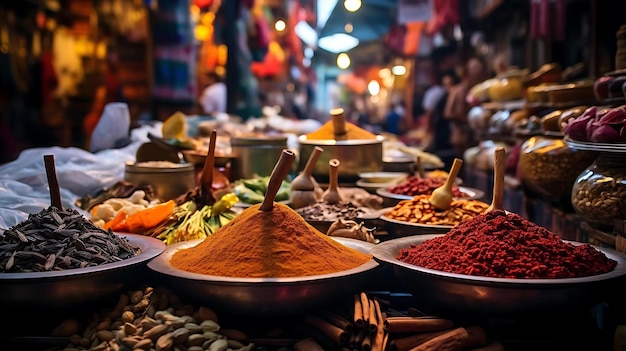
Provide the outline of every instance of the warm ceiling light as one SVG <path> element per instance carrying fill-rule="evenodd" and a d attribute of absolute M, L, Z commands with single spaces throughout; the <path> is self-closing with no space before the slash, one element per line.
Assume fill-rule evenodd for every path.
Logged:
<path fill-rule="evenodd" d="M 275 23 L 274 27 L 276 31 L 281 32 L 285 30 L 286 29 L 286 25 L 285 21 L 281 20 L 277 20 Z"/>
<path fill-rule="evenodd" d="M 385 78 L 391 76 L 391 70 L 388 68 L 383 68 L 379 70 L 378 75 L 379 77 L 384 79 Z"/>
<path fill-rule="evenodd" d="M 394 75 L 399 76 L 406 74 L 406 67 L 402 65 L 397 65 L 392 67 L 391 71 Z"/>
<path fill-rule="evenodd" d="M 349 55 L 346 53 L 340 53 L 337 57 L 337 66 L 341 69 L 346 69 L 350 66 L 351 62 Z"/>
<path fill-rule="evenodd" d="M 351 33 L 353 30 L 353 25 L 351 23 L 347 23 L 344 27 L 345 32 L 347 33 Z"/>
<path fill-rule="evenodd" d="M 369 82 L 367 87 L 368 91 L 372 96 L 376 96 L 379 94 L 380 90 L 380 85 L 377 80 L 373 80 Z"/>
<path fill-rule="evenodd" d="M 354 12 L 358 10 L 361 6 L 361 0 L 345 0 L 344 2 L 344 6 L 346 10 L 350 12 Z"/>

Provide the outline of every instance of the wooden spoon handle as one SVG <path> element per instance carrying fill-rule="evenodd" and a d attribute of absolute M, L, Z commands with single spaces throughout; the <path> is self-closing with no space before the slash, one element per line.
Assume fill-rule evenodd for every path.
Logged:
<path fill-rule="evenodd" d="M 63 210 L 61 198 L 60 193 L 60 188 L 57 177 L 55 167 L 54 155 L 44 155 L 44 159 L 45 167 L 49 188 L 50 197 L 51 201 L 51 206 L 55 207 L 60 210 Z"/>
<path fill-rule="evenodd" d="M 209 145 L 207 156 L 204 163 L 201 177 L 200 182 L 200 186 L 201 196 L 203 204 L 213 204 L 215 201 L 212 194 L 213 173 L 214 169 L 215 158 L 216 130 L 212 130 L 210 134 Z"/>
<path fill-rule="evenodd" d="M 344 114 L 344 110 L 341 108 L 335 108 L 330 111 L 330 113 L 332 120 L 334 132 L 335 137 L 336 136 L 343 136 L 347 133 Z"/>
<path fill-rule="evenodd" d="M 504 187 L 505 165 L 505 149 L 502 147 L 496 147 L 494 154 L 494 178 L 493 197 L 492 202 L 490 206 L 487 211 L 500 210 L 504 210 L 503 202 L 504 194 Z"/>
<path fill-rule="evenodd" d="M 458 158 L 455 158 L 452 165 L 447 180 L 446 178 L 445 188 L 449 190 L 451 193 L 452 187 L 464 161 Z"/>
<path fill-rule="evenodd" d="M 420 156 L 416 156 L 416 163 L 417 173 L 420 178 L 424 179 L 425 177 L 425 173 L 423 165 L 421 161 L 421 157 Z"/>
<path fill-rule="evenodd" d="M 272 171 L 263 203 L 260 205 L 259 210 L 264 211 L 272 211 L 275 197 L 283 181 L 289 172 L 295 158 L 295 152 L 284 148 L 277 163 Z"/>
<path fill-rule="evenodd" d="M 314 168 L 320 156 L 323 151 L 323 148 L 319 146 L 315 146 L 307 161 L 307 162 L 303 171 L 304 175 L 311 176 Z"/>

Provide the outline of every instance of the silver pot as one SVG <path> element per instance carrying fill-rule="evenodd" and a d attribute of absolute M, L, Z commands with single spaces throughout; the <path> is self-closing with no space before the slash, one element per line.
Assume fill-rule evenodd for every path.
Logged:
<path fill-rule="evenodd" d="M 256 138 L 252 137 L 231 138 L 231 146 L 232 154 L 235 158 L 231 167 L 231 179 L 247 179 L 256 176 L 269 176 L 278 160 L 283 150 L 287 148 L 287 136 L 280 136 L 278 137 L 260 137 Z"/>
<path fill-rule="evenodd" d="M 141 162 L 139 163 L 127 163 L 125 169 L 124 180 L 134 184 L 138 186 L 151 185 L 153 188 L 157 197 L 163 201 L 167 201 L 187 192 L 195 188 L 195 172 L 194 165 L 190 163 L 183 163 L 179 164 L 168 162 Z"/>
<path fill-rule="evenodd" d="M 378 136 L 374 139 L 350 140 L 308 140 L 304 134 L 298 138 L 299 146 L 299 155 L 298 170 L 303 170 L 314 148 L 318 146 L 324 149 L 319 158 L 312 172 L 313 176 L 322 181 L 328 180 L 329 172 L 329 161 L 332 159 L 338 159 L 341 163 L 339 170 L 339 178 L 343 180 L 350 179 L 359 179 L 359 173 L 366 172 L 375 172 L 383 170 L 383 136 Z"/>

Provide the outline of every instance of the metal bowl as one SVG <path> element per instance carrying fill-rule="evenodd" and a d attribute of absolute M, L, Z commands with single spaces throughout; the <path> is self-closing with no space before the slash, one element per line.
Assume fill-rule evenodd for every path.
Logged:
<path fill-rule="evenodd" d="M 384 223 L 384 228 L 392 235 L 396 237 L 410 236 L 422 234 L 444 234 L 454 227 L 449 225 L 430 225 L 397 220 L 382 215 L 378 218 Z"/>
<path fill-rule="evenodd" d="M 393 193 L 387 190 L 390 188 L 381 188 L 376 190 L 376 193 L 382 197 L 386 197 L 394 200 L 398 200 L 396 203 L 402 200 L 409 200 L 414 198 L 414 196 L 410 195 Z M 461 199 L 470 200 L 479 199 L 483 197 L 485 193 L 482 190 L 478 189 L 461 186 L 459 186 L 459 190 L 469 196 L 458 198 Z"/>
<path fill-rule="evenodd" d="M 342 180 L 355 180 L 359 179 L 359 174 L 363 172 L 378 172 L 383 170 L 383 136 L 378 136 L 374 139 L 340 140 L 307 139 L 305 135 L 298 137 L 299 147 L 299 156 L 298 169 L 303 170 L 311 154 L 317 145 L 325 150 L 320 155 L 318 160 L 312 172 L 313 176 L 320 181 L 327 181 L 329 176 L 329 161 L 332 159 L 337 159 L 342 163 L 339 167 L 338 177 Z"/>
<path fill-rule="evenodd" d="M 148 263 L 148 267 L 165 279 L 178 293 L 196 301 L 209 303 L 217 309 L 227 311 L 232 314 L 249 315 L 289 315 L 298 314 L 332 302 L 360 291 L 372 277 L 379 264 L 373 259 L 362 265 L 349 270 L 328 274 L 300 277 L 278 278 L 242 278 L 215 276 L 188 272 L 174 268 L 170 264 L 171 257 L 179 250 L 189 248 L 201 243 L 204 239 L 196 239 L 168 246 L 164 253 Z M 374 245 L 360 240 L 341 238 L 332 238 L 340 243 L 364 253 L 369 253 Z"/>
<path fill-rule="evenodd" d="M 619 293 L 618 286 L 623 286 L 626 275 L 626 255 L 610 249 L 594 247 L 610 258 L 618 262 L 614 270 L 608 273 L 588 277 L 556 279 L 513 279 L 484 277 L 450 273 L 425 268 L 409 264 L 396 259 L 400 249 L 409 247 L 412 243 L 418 245 L 427 240 L 441 235 L 431 234 L 394 239 L 377 244 L 371 252 L 376 259 L 393 266 L 396 279 L 408 289 L 419 304 L 446 311 L 492 316 L 526 314 L 537 312 L 561 311 L 572 308 L 591 307 L 605 299 L 612 293 Z M 575 245 L 582 243 L 570 242 Z"/>
<path fill-rule="evenodd" d="M 122 291 L 125 286 L 135 281 L 138 273 L 145 269 L 145 263 L 157 256 L 165 250 L 165 244 L 160 240 L 148 236 L 133 234 L 117 234 L 127 239 L 132 246 L 141 249 L 141 253 L 133 257 L 122 261 L 90 267 L 55 271 L 24 273 L 0 273 L 0 300 L 4 306 L 33 308 L 37 307 L 48 308 L 56 308 L 73 307 L 90 304 L 106 297 L 110 297 Z"/>

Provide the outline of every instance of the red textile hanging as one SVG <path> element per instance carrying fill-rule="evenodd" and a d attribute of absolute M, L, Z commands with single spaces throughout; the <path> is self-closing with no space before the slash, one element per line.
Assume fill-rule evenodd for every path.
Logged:
<path fill-rule="evenodd" d="M 459 0 L 434 0 L 433 3 L 433 16 L 428 24 L 427 31 L 429 34 L 433 34 L 437 32 L 446 26 L 458 24 L 460 21 Z"/>

